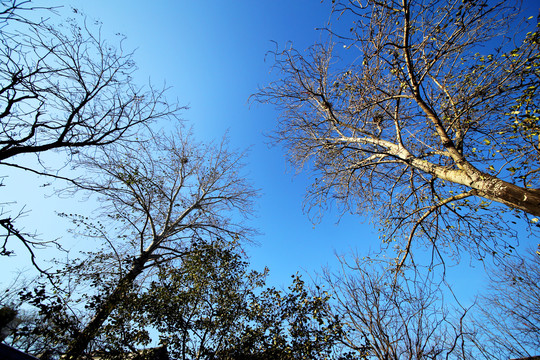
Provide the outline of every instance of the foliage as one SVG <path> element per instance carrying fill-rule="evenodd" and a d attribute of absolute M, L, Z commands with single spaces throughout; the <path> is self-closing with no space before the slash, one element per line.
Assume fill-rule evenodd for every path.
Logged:
<path fill-rule="evenodd" d="M 330 358 L 341 333 L 338 319 L 325 319 L 323 315 L 329 305 L 330 296 L 310 296 L 299 276 L 293 276 L 293 283 L 285 294 L 272 288 L 264 290 L 266 272 L 249 271 L 246 263 L 239 254 L 235 245 L 217 242 L 212 244 L 197 243 L 180 268 L 162 268 L 158 280 L 152 283 L 148 291 L 137 301 L 141 306 L 148 323 L 159 330 L 161 342 L 167 345 L 171 354 L 182 359 L 276 359 L 309 359 Z"/>
<path fill-rule="evenodd" d="M 245 329 L 243 336 L 239 339 L 243 352 L 251 351 L 251 356 L 255 358 L 271 359 L 275 358 L 288 359 L 326 359 L 335 357 L 340 359 L 353 358 L 349 353 L 341 355 L 336 346 L 342 334 L 341 326 L 338 317 L 325 317 L 331 300 L 329 293 L 312 294 L 306 289 L 304 281 L 297 275 L 293 275 L 293 282 L 289 288 L 289 292 L 283 294 L 272 288 L 268 289 L 261 293 L 257 300 L 250 304 L 252 315 L 256 325 Z"/>
<path fill-rule="evenodd" d="M 536 156 L 540 151 L 540 145 L 538 136 L 540 135 L 540 110 L 538 107 L 538 102 L 540 87 L 540 55 L 538 52 L 534 53 L 540 43 L 540 21 L 535 30 L 527 33 L 524 41 L 524 45 L 528 45 L 533 49 L 532 53 L 526 54 L 526 60 L 525 67 L 521 73 L 521 80 L 524 85 L 521 89 L 522 93 L 517 97 L 516 102 L 510 109 L 511 111 L 506 115 L 510 115 L 514 120 L 511 126 L 511 130 L 515 136 L 520 137 L 525 144 L 526 142 L 528 148 L 536 149 Z M 526 170 L 530 167 L 526 161 L 518 168 L 508 169 L 509 171 L 517 173 L 513 177 L 520 179 L 524 182 L 532 175 Z M 510 52 L 509 56 L 513 57 L 512 61 L 517 63 L 519 57 L 523 57 L 518 48 Z"/>
<path fill-rule="evenodd" d="M 165 345 L 172 358 L 185 359 L 318 359 L 328 358 L 353 359 L 353 354 L 341 354 L 337 346 L 342 334 L 339 318 L 327 316 L 331 298 L 327 293 L 311 294 L 306 288 L 304 281 L 297 275 L 293 276 L 293 282 L 286 293 L 272 288 L 264 289 L 266 272 L 250 271 L 238 243 L 221 240 L 206 242 L 201 239 L 194 239 L 181 263 L 176 266 L 164 264 L 151 282 L 144 282 L 132 287 L 116 305 L 91 342 L 92 353 L 99 353 L 101 357 L 113 359 L 124 353 L 134 353 L 149 345 L 153 334 L 158 333 L 160 344 Z M 78 266 L 67 266 L 58 276 L 58 286 L 54 292 L 42 284 L 32 290 L 21 292 L 22 300 L 37 309 L 31 321 L 24 322 L 9 338 L 10 343 L 30 353 L 46 353 L 53 357 L 63 354 L 82 329 L 86 321 L 107 299 L 101 292 L 108 287 L 110 277 L 96 271 L 95 266 L 81 261 Z M 66 288 L 66 278 L 68 283 L 78 283 L 69 294 Z M 89 288 L 83 285 L 90 280 Z"/>
<path fill-rule="evenodd" d="M 7 335 L 6 333 L 10 330 L 9 328 L 10 326 L 16 318 L 18 311 L 14 308 L 11 306 L 4 306 L 0 308 L 0 341 L 3 341 Z"/>
<path fill-rule="evenodd" d="M 465 249 L 480 260 L 489 255 L 503 256 L 513 250 L 505 240 L 515 234 L 511 221 L 503 214 L 509 211 L 519 218 L 535 221 L 540 214 L 538 139 L 536 129 L 539 41 L 536 33 L 523 34 L 532 27 L 527 23 L 519 26 L 513 2 L 463 1 L 333 1 L 334 27 L 327 29 L 331 35 L 327 43 L 317 44 L 304 53 L 293 48 L 275 52 L 276 67 L 280 74 L 279 80 L 260 90 L 256 97 L 258 101 L 274 104 L 282 113 L 275 139 L 288 147 L 290 160 L 299 168 L 306 168 L 314 174 L 314 183 L 307 191 L 307 208 L 312 211 L 323 211 L 334 201 L 345 211 L 361 214 L 369 212 L 380 231 L 383 242 L 396 247 L 399 267 L 404 266 L 414 246 L 420 244 L 432 246 L 436 261 L 444 261 L 444 253 L 457 256 Z M 524 39 L 515 45 L 509 41 L 510 36 Z"/>
<path fill-rule="evenodd" d="M 141 295 L 140 301 L 149 323 L 153 324 L 159 331 L 161 341 L 167 344 L 171 353 L 180 358 L 204 358 L 213 354 L 222 352 L 231 345 L 231 337 L 240 332 L 244 322 L 249 321 L 245 312 L 249 302 L 253 296 L 254 289 L 264 284 L 264 274 L 253 271 L 248 272 L 247 265 L 240 257 L 233 245 L 220 241 L 208 244 L 197 240 L 179 268 L 161 267 L 158 280 L 152 282 L 147 292 Z"/>
<path fill-rule="evenodd" d="M 21 351 L 37 355 L 46 354 L 49 356 L 61 354 L 65 349 L 65 339 L 70 339 L 77 335 L 80 329 L 77 319 L 61 297 L 48 292 L 44 284 L 39 284 L 32 288 L 19 291 L 21 305 L 26 304 L 38 310 L 32 311 L 19 307 L 19 315 L 17 327 L 12 330 L 7 339 L 14 346 Z"/>

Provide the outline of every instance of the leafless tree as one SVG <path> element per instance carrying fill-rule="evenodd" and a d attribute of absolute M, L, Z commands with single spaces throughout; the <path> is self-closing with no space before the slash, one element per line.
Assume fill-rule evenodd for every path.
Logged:
<path fill-rule="evenodd" d="M 396 359 L 474 359 L 477 352 L 472 337 L 467 331 L 465 319 L 469 310 L 458 306 L 454 308 L 445 303 L 445 294 L 451 295 L 431 271 L 422 275 L 415 268 L 397 277 L 390 270 L 393 266 L 391 262 L 356 257 L 352 262 L 341 257 L 342 269 L 338 272 L 325 271 L 323 275 L 324 284 L 328 285 L 335 299 L 336 305 L 332 310 L 334 316 L 338 316 L 344 324 L 344 345 L 361 353 L 367 358 L 385 360 Z"/>
<path fill-rule="evenodd" d="M 324 210 L 331 201 L 336 201 L 344 212 L 371 213 L 385 243 L 398 243 L 398 268 L 410 260 L 414 240 L 431 245 L 437 258 L 443 260 L 442 251 L 458 256 L 464 248 L 481 260 L 488 255 L 503 255 L 512 251 L 512 243 L 504 241 L 514 234 L 511 222 L 501 214 L 509 211 L 519 218 L 537 221 L 540 214 L 538 116 L 540 73 L 538 32 L 536 26 L 516 20 L 518 10 L 512 1 L 465 1 L 353 0 L 333 2 L 334 24 L 328 28 L 330 37 L 327 43 L 314 45 L 306 53 L 291 48 L 274 52 L 279 79 L 254 95 L 257 101 L 274 104 L 283 112 L 274 138 L 288 147 L 290 160 L 297 166 L 313 171 L 315 180 L 307 195 L 307 206 L 310 211 Z"/>
<path fill-rule="evenodd" d="M 490 269 L 490 279 L 487 291 L 481 295 L 478 304 L 478 314 L 474 323 L 475 333 L 480 335 L 476 342 L 487 358 L 522 358 L 540 355 L 540 252 L 530 251 L 529 255 L 521 259 L 515 258 Z"/>
<path fill-rule="evenodd" d="M 121 37 L 118 42 L 110 43 L 101 38 L 99 23 L 90 24 L 77 13 L 73 15 L 79 18 L 63 19 L 62 25 L 55 25 L 52 17 L 56 16 L 51 10 L 34 6 L 28 1 L 9 0 L 0 2 L 0 166 L 26 170 L 32 173 L 67 179 L 60 172 L 57 164 L 51 169 L 42 158 L 42 154 L 58 151 L 63 153 L 66 164 L 86 150 L 109 145 L 119 141 L 135 141 L 135 136 L 142 128 L 159 119 L 176 118 L 180 108 L 177 104 L 169 104 L 165 98 L 165 90 L 136 86 L 131 79 L 136 68 L 131 53 L 123 50 Z M 7 238 L 18 238 L 29 250 L 34 261 L 33 248 L 42 242 L 14 227 L 14 217 L 6 215 L 7 210 L 3 210 L 0 225 L 3 229 L 2 254 L 9 254 L 7 247 Z M 38 161 L 29 161 L 25 154 L 35 155 Z"/>

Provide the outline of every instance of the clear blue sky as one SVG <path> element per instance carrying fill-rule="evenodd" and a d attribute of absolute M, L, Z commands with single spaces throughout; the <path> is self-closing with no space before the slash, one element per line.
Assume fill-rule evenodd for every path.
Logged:
<path fill-rule="evenodd" d="M 273 41 L 282 47 L 291 41 L 297 49 L 304 49 L 325 36 L 315 29 L 324 25 L 329 18 L 329 1 L 322 3 L 315 0 L 199 0 L 161 0 L 152 2 L 133 0 L 70 0 L 63 3 L 81 9 L 91 20 L 98 19 L 103 22 L 103 37 L 114 39 L 114 34 L 119 32 L 127 36 L 126 49 L 137 49 L 135 57 L 138 66 L 137 81 L 171 85 L 170 97 L 191 107 L 182 115 L 201 140 L 219 139 L 228 130 L 232 146 L 239 149 L 252 148 L 247 159 L 247 172 L 257 188 L 261 189 L 262 196 L 257 203 L 257 214 L 252 224 L 263 234 L 255 239 L 260 246 L 245 247 L 254 268 L 261 269 L 267 265 L 270 269 L 270 284 L 287 286 L 290 282 L 290 275 L 298 271 L 315 272 L 323 266 L 336 264 L 334 252 L 344 253 L 354 249 L 366 254 L 369 249 L 377 250 L 379 245 L 378 235 L 364 217 L 346 215 L 336 224 L 339 219 L 337 212 L 329 212 L 319 224 L 312 224 L 302 209 L 303 196 L 310 179 L 304 174 L 295 175 L 294 170 L 287 166 L 282 148 L 270 148 L 263 133 L 271 131 L 276 125 L 277 112 L 269 105 L 248 105 L 248 97 L 270 81 L 276 74 L 269 73 L 272 63 L 270 58 L 265 63 L 265 54 L 276 47 Z M 26 226 L 28 231 L 33 227 L 45 235 L 63 236 L 66 242 L 73 241 L 65 232 L 63 223 L 55 218 L 54 210 L 76 211 L 90 205 L 37 196 L 39 182 L 22 177 L 10 179 L 22 189 L 34 188 L 27 198 L 19 196 L 20 204 L 29 203 L 28 208 L 33 210 Z M 22 264 L 22 260 L 9 259 L 9 267 Z M 469 285 L 474 283 L 469 276 Z"/>

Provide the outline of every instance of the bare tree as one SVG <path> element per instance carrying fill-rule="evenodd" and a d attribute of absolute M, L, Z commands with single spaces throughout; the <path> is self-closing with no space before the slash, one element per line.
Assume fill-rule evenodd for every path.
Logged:
<path fill-rule="evenodd" d="M 524 259 L 512 259 L 489 270 L 490 279 L 487 291 L 481 295 L 478 304 L 478 314 L 474 325 L 475 333 L 479 334 L 477 341 L 478 345 L 483 351 L 487 358 L 501 358 L 518 357 L 522 358 L 540 355 L 540 252 L 531 251 Z"/>
<path fill-rule="evenodd" d="M 136 86 L 131 79 L 136 68 L 131 53 L 122 50 L 122 40 L 112 43 L 102 40 L 99 23 L 89 25 L 85 19 L 66 19 L 62 25 L 55 25 L 52 19 L 38 16 L 56 16 L 51 10 L 32 6 L 29 1 L 8 0 L 0 2 L 0 165 L 26 170 L 32 173 L 67 179 L 59 174 L 58 165 L 50 169 L 40 155 L 54 151 L 62 151 L 67 164 L 82 151 L 108 145 L 120 141 L 133 141 L 141 128 L 159 119 L 176 117 L 180 109 L 179 105 L 167 103 L 164 90 Z M 28 234 L 24 234 L 13 226 L 14 217 L 3 217 L 0 222 L 3 232 L 2 254 L 10 254 L 6 247 L 8 237 L 15 237 L 22 241 L 34 257 L 32 248 L 41 243 Z M 25 153 L 37 156 L 37 162 L 23 161 Z M 81 17 L 78 11 L 74 16 Z"/>
<path fill-rule="evenodd" d="M 329 286 L 336 303 L 332 316 L 338 316 L 344 324 L 344 342 L 345 346 L 361 353 L 367 358 L 384 360 L 413 359 L 474 359 L 477 352 L 475 345 L 467 331 L 465 320 L 468 310 L 461 308 L 457 311 L 445 303 L 445 293 L 450 294 L 435 277 L 433 272 L 428 272 L 423 276 L 415 268 L 397 277 L 389 270 L 392 266 L 391 262 L 378 261 L 368 258 L 362 259 L 357 257 L 352 261 L 341 260 L 343 269 L 335 274 L 326 269 L 323 276 L 324 283 Z"/>
<path fill-rule="evenodd" d="M 274 104 L 283 112 L 275 138 L 289 149 L 289 159 L 300 168 L 304 167 L 314 172 L 315 182 L 306 195 L 309 210 L 324 209 L 330 201 L 336 201 L 346 211 L 362 214 L 367 211 L 373 215 L 386 243 L 398 242 L 399 268 L 409 258 L 414 238 L 430 243 L 439 259 L 441 250 L 457 255 L 465 248 L 480 260 L 487 255 L 501 255 L 512 251 L 511 243 L 499 240 L 514 234 L 511 222 L 500 214 L 510 211 L 518 217 L 540 216 L 538 113 L 540 74 L 538 30 L 533 26 L 518 22 L 515 15 L 519 10 L 510 2 L 466 1 L 353 0 L 332 2 L 335 22 L 328 43 L 315 45 L 303 53 L 292 48 L 275 52 L 276 66 L 281 79 L 258 91 L 255 100 Z"/>
<path fill-rule="evenodd" d="M 89 235 L 99 237 L 110 244 L 114 254 L 118 254 L 115 271 L 119 274 L 114 284 L 100 302 L 92 318 L 69 346 L 66 355 L 66 359 L 76 359 L 83 353 L 102 325 L 127 292 L 136 284 L 136 279 L 158 265 L 180 261 L 194 239 L 226 239 L 230 241 L 247 240 L 253 233 L 241 220 L 250 214 L 256 193 L 241 173 L 241 160 L 243 155 L 227 150 L 226 140 L 216 145 L 206 145 L 195 143 L 191 136 L 179 132 L 170 137 L 154 135 L 152 139 L 131 145 L 115 146 L 85 159 L 82 164 L 89 171 L 95 174 L 94 179 L 83 186 L 100 195 L 104 213 L 113 223 L 106 226 L 98 223 L 91 227 Z M 131 259 L 126 266 L 123 254 L 129 254 Z"/>

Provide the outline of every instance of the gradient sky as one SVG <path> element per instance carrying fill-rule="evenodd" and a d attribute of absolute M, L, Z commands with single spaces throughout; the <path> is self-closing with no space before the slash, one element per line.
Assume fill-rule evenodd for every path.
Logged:
<path fill-rule="evenodd" d="M 157 85 L 165 83 L 172 88 L 168 96 L 191 108 L 182 114 L 188 126 L 193 126 L 197 138 L 204 141 L 219 139 L 228 131 L 232 147 L 240 149 L 250 148 L 246 171 L 256 187 L 261 189 L 261 197 L 257 202 L 257 215 L 251 222 L 263 234 L 254 240 L 260 245 L 245 248 L 255 269 L 270 268 L 269 284 L 286 287 L 290 282 L 290 276 L 297 271 L 313 273 L 326 265 L 336 265 L 335 252 L 344 253 L 355 250 L 365 255 L 369 249 L 378 250 L 379 244 L 378 235 L 365 217 L 347 215 L 341 218 L 336 211 L 329 211 L 320 223 L 313 224 L 304 213 L 302 207 L 303 197 L 310 178 L 305 174 L 295 175 L 295 171 L 286 164 L 283 148 L 267 146 L 268 138 L 263 135 L 275 128 L 278 113 L 269 105 L 249 104 L 247 98 L 278 75 L 270 72 L 272 61 L 264 56 L 276 46 L 284 47 L 290 42 L 298 49 L 304 49 L 325 37 L 317 29 L 328 21 L 330 4 L 312 0 L 219 0 L 157 0 L 153 2 L 133 0 L 70 0 L 63 2 L 79 9 L 91 20 L 98 19 L 103 22 L 103 37 L 115 40 L 115 33 L 121 33 L 128 37 L 123 47 L 136 50 L 135 57 L 138 67 L 136 82 L 143 84 L 149 81 Z M 17 197 L 19 204 L 27 204 L 32 211 L 26 219 L 27 231 L 33 227 L 46 236 L 63 236 L 66 242 L 76 244 L 65 231 L 63 223 L 55 217 L 54 210 L 76 211 L 90 205 L 51 197 L 44 198 L 39 189 L 39 181 L 24 174 L 6 180 L 25 190 L 25 194 Z M 4 269 L 23 264 L 22 255 L 8 260 L 2 259 Z M 468 287 L 480 284 L 480 279 L 467 276 Z M 457 279 L 464 273 L 456 272 Z"/>
<path fill-rule="evenodd" d="M 256 205 L 256 216 L 250 221 L 262 234 L 254 239 L 257 245 L 246 245 L 245 249 L 254 268 L 261 270 L 267 265 L 270 269 L 269 284 L 287 287 L 290 283 L 290 276 L 298 271 L 313 271 L 335 262 L 335 252 L 344 252 L 371 242 L 377 249 L 377 235 L 359 217 L 345 216 L 337 226 L 338 214 L 330 214 L 315 226 L 304 213 L 302 207 L 304 191 L 309 182 L 306 175 L 295 175 L 295 171 L 286 164 L 283 148 L 269 146 L 266 135 L 275 127 L 277 114 L 270 105 L 248 104 L 248 97 L 277 75 L 270 72 L 272 63 L 267 52 L 291 43 L 302 49 L 321 39 L 323 35 L 315 28 L 324 26 L 329 16 L 329 4 L 322 4 L 317 1 L 156 1 L 150 7 L 148 2 L 120 0 L 109 1 L 97 0 L 90 1 L 70 0 L 60 11 L 61 15 L 74 16 L 72 6 L 85 14 L 89 21 L 102 21 L 102 36 L 114 43 L 119 32 L 127 37 L 122 47 L 127 50 L 135 50 L 135 58 L 138 68 L 135 78 L 138 84 L 170 85 L 169 98 L 189 107 L 183 114 L 187 126 L 192 127 L 198 139 L 204 141 L 218 140 L 228 131 L 231 147 L 241 150 L 249 148 L 245 171 L 256 187 L 262 191 Z M 58 199 L 39 186 L 47 181 L 24 173 L 13 173 L 5 182 L 8 188 L 22 190 L 14 193 L 12 199 L 17 201 L 17 209 L 24 205 L 31 212 L 18 223 L 24 225 L 26 231 L 36 230 L 42 238 L 60 238 L 67 248 L 77 248 L 85 239 L 74 239 L 65 231 L 69 224 L 56 216 L 55 211 L 82 213 L 89 211 L 93 205 L 71 199 Z M 19 256 L 2 259 L 2 269 L 28 268 L 25 251 L 18 249 Z M 45 256 L 56 253 L 52 249 L 41 253 Z"/>

